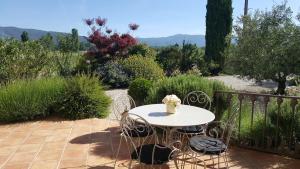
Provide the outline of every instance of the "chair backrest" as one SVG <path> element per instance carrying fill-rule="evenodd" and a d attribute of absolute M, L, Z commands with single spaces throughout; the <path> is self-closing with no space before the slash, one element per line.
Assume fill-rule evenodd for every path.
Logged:
<path fill-rule="evenodd" d="M 210 110 L 211 108 L 211 100 L 209 96 L 205 93 L 201 91 L 193 91 L 189 93 L 184 97 L 183 102 L 183 104 L 194 106 L 200 107 L 205 109 Z"/>
<path fill-rule="evenodd" d="M 113 99 L 113 106 L 112 111 L 114 116 L 113 119 L 116 120 L 120 121 L 124 112 L 127 112 L 131 109 L 136 107 L 136 105 L 133 99 L 130 95 L 119 95 L 118 97 Z"/>
<path fill-rule="evenodd" d="M 206 128 L 206 135 L 210 137 L 216 138 L 222 140 L 227 146 L 228 148 L 231 137 L 236 125 L 236 121 L 238 116 L 238 110 L 239 110 L 238 106 L 233 105 L 231 113 L 226 120 L 220 121 L 214 121 L 208 124 Z"/>

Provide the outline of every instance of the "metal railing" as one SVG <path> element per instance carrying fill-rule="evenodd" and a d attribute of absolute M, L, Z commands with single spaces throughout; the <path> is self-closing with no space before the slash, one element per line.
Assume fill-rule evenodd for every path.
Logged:
<path fill-rule="evenodd" d="M 240 146 L 263 151 L 287 155 L 300 158 L 300 97 L 292 96 L 285 96 L 265 94 L 251 93 L 239 92 L 217 91 L 214 95 L 214 110 L 218 119 L 224 119 L 232 113 L 236 113 L 237 117 L 235 134 L 233 139 L 235 143 Z"/>

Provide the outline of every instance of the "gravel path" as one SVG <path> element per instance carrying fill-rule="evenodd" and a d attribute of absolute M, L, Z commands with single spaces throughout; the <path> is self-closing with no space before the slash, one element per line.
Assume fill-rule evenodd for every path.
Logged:
<path fill-rule="evenodd" d="M 269 91 L 273 89 L 276 89 L 277 85 L 275 82 L 266 80 L 263 81 L 259 84 L 257 83 L 253 80 L 249 80 L 244 78 L 240 78 L 237 76 L 217 76 L 213 77 L 209 77 L 208 79 L 217 80 L 222 82 L 226 85 L 234 89 L 235 90 L 251 92 L 258 92 Z"/>

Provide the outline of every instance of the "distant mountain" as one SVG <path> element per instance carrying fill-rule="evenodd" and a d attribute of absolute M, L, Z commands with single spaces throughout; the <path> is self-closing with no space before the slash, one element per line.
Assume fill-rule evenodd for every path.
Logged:
<path fill-rule="evenodd" d="M 49 33 L 54 37 L 54 41 L 58 35 L 66 35 L 70 33 L 57 32 L 51 31 L 46 31 L 33 29 L 29 29 L 13 27 L 1 27 L 0 25 L 0 38 L 10 38 L 21 39 L 20 37 L 23 31 L 24 31 L 28 32 L 29 38 L 35 40 L 39 39 L 40 38 L 48 33 Z M 86 42 L 86 40 L 84 36 L 80 36 L 80 41 L 85 42 Z"/>
<path fill-rule="evenodd" d="M 205 45 L 205 36 L 203 35 L 193 35 L 181 34 L 177 34 L 175 35 L 166 37 L 150 38 L 138 38 L 141 43 L 145 43 L 149 45 L 154 47 L 167 46 L 176 44 L 176 43 L 180 45 L 185 41 L 185 43 L 188 43 L 195 44 L 200 47 L 206 46 Z"/>
<path fill-rule="evenodd" d="M 206 46 L 205 45 L 205 36 L 203 35 L 194 35 L 179 34 L 175 35 L 166 37 L 148 38 L 138 38 L 139 42 L 148 44 L 149 45 L 154 47 L 158 47 L 172 45 L 176 44 L 176 43 L 180 45 L 185 41 L 185 43 L 190 43 L 195 44 L 200 47 Z M 23 31 L 24 31 L 28 32 L 29 36 L 30 39 L 34 39 L 35 40 L 40 38 L 48 33 L 50 33 L 54 38 L 54 39 L 59 35 L 67 35 L 68 33 L 50 31 L 46 31 L 34 29 L 29 29 L 13 27 L 1 27 L 0 25 L 0 38 L 13 38 L 20 39 L 20 37 Z M 86 42 L 86 38 L 84 36 L 80 36 L 80 41 Z"/>

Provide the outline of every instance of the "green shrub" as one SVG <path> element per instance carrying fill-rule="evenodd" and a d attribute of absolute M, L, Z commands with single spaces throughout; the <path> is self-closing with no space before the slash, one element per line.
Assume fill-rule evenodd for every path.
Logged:
<path fill-rule="evenodd" d="M 20 80 L 16 81 L 12 84 L 8 84 L 0 88 L 0 122 L 10 122 L 17 121 L 30 120 L 39 117 L 43 117 L 49 114 L 50 109 L 58 99 L 60 95 L 64 89 L 64 80 L 60 78 L 48 78 L 50 79 L 27 80 Z"/>
<path fill-rule="evenodd" d="M 97 68 L 96 73 L 100 78 L 104 84 L 108 85 L 113 88 L 123 88 L 128 87 L 129 83 L 129 78 L 123 67 L 117 63 L 113 61 L 111 61 Z"/>
<path fill-rule="evenodd" d="M 134 99 L 137 106 L 139 105 L 143 105 L 147 96 L 148 96 L 148 92 L 152 85 L 152 82 L 148 80 L 141 78 L 137 78 L 139 79 L 136 79 L 131 83 L 129 87 L 128 94 Z"/>
<path fill-rule="evenodd" d="M 164 73 L 162 68 L 155 62 L 153 58 L 145 57 L 143 57 L 139 55 L 133 55 L 123 60 L 118 60 L 119 64 L 123 67 L 125 71 L 131 79 L 142 78 L 144 78 L 148 80 L 155 80 L 160 79 L 164 77 Z"/>
<path fill-rule="evenodd" d="M 66 80 L 65 90 L 61 97 L 60 103 L 56 109 L 59 114 L 67 118 L 72 119 L 77 119 L 97 117 L 106 117 L 108 114 L 108 109 L 110 102 L 110 97 L 106 96 L 102 87 L 97 77 L 93 76 L 79 75 Z"/>
<path fill-rule="evenodd" d="M 147 103 L 161 103 L 161 101 L 166 95 L 173 94 L 177 95 L 177 96 L 182 99 L 186 96 L 185 95 L 192 91 L 202 91 L 206 93 L 211 98 L 213 98 L 214 92 L 219 90 L 224 91 L 229 89 L 222 83 L 218 81 L 210 80 L 206 78 L 201 77 L 192 75 L 178 75 L 178 76 L 166 78 L 155 82 L 149 90 L 147 99 L 146 100 Z M 216 109 L 215 99 L 213 99 L 213 109 Z M 226 108 L 218 108 L 218 111 L 222 111 Z M 225 102 L 225 99 L 221 99 L 218 101 L 222 101 Z M 224 104 L 218 104 L 220 105 L 227 106 Z"/>
<path fill-rule="evenodd" d="M 4 83 L 18 79 L 25 78 L 35 78 L 41 74 L 46 75 L 50 74 L 49 70 L 50 58 L 48 51 L 39 43 L 36 41 L 19 42 L 21 41 L 11 39 L 3 40 L 0 39 L 0 71 L 0 82 Z"/>

